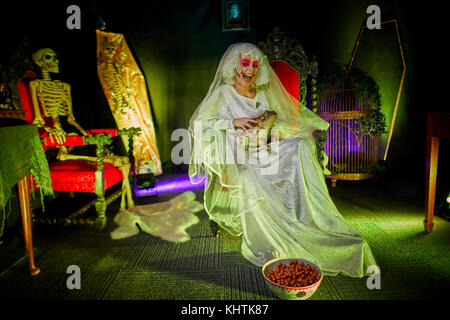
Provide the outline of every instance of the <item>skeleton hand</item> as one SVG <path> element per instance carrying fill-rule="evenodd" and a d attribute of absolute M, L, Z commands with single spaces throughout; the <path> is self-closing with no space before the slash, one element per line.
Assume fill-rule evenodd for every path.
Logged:
<path fill-rule="evenodd" d="M 63 144 L 66 140 L 66 133 L 61 129 L 54 129 L 49 131 L 50 142 L 54 143 L 54 139 L 56 139 L 56 142 L 59 144 Z"/>
<path fill-rule="evenodd" d="M 36 117 L 33 122 L 33 124 L 37 125 L 37 127 L 43 127 L 45 124 L 45 122 L 43 118 L 41 117 Z"/>

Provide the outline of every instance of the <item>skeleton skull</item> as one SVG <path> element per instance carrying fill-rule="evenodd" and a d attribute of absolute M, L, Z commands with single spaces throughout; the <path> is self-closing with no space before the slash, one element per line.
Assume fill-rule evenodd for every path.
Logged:
<path fill-rule="evenodd" d="M 33 52 L 32 58 L 33 62 L 42 69 L 53 73 L 59 73 L 59 61 L 56 54 L 52 49 L 48 48 L 38 49 L 34 54 Z"/>
<path fill-rule="evenodd" d="M 109 61 L 111 61 L 113 59 L 116 52 L 117 46 L 117 44 L 112 41 L 108 41 L 103 50 L 102 51 L 102 56 L 103 56 Z"/>

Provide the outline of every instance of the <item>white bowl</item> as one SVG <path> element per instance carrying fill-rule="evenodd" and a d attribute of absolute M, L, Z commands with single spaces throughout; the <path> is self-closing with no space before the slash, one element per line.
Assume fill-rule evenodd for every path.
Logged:
<path fill-rule="evenodd" d="M 305 300 L 311 297 L 317 289 L 321 283 L 323 278 L 323 274 L 321 270 L 318 266 L 311 262 L 303 259 L 293 258 L 279 258 L 268 261 L 263 267 L 262 272 L 265 280 L 267 284 L 271 290 L 275 295 L 281 299 L 286 300 Z M 278 263 L 280 262 L 288 266 L 290 261 L 295 260 L 299 262 L 303 262 L 305 265 L 309 265 L 314 268 L 318 270 L 320 279 L 315 283 L 311 285 L 303 287 L 290 287 L 281 285 L 274 282 L 268 279 L 267 276 L 270 272 L 275 271 Z"/>

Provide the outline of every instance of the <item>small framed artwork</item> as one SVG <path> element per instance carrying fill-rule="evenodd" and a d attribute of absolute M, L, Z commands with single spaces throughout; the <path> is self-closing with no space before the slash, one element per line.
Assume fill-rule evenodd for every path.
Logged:
<path fill-rule="evenodd" d="M 249 11 L 249 0 L 222 0 L 222 31 L 250 30 Z"/>

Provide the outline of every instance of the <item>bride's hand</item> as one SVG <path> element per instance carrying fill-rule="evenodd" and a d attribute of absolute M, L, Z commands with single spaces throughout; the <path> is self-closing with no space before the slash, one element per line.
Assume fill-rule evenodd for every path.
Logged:
<path fill-rule="evenodd" d="M 258 116 L 250 116 L 252 117 L 237 118 L 233 119 L 233 124 L 236 128 L 240 128 L 245 132 L 247 132 L 247 129 L 252 129 L 258 122 L 257 120 Z"/>

